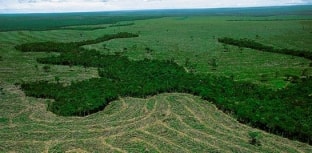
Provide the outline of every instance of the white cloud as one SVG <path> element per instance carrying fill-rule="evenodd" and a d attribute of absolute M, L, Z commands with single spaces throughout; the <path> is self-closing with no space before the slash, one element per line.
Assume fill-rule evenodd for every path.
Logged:
<path fill-rule="evenodd" d="M 312 0 L 235 0 L 237 1 L 229 0 L 166 0 L 0 0 L 0 13 L 26 12 L 66 12 L 99 11 L 124 10 L 143 9 L 164 9 L 187 8 L 204 8 L 227 7 L 234 7 L 257 6 L 263 6 L 299 4 L 303 4 L 312 3 Z"/>

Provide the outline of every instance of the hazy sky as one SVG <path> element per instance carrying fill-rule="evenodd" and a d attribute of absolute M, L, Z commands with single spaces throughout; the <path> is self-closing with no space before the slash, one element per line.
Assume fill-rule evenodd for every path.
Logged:
<path fill-rule="evenodd" d="M 292 5 L 297 5 L 312 4 L 312 0 L 0 0 L 0 13 L 19 13 L 24 12 L 28 13 L 43 12 L 69 12 L 100 11 L 123 10 L 146 9 L 164 9 L 187 8 L 205 8 L 228 7 L 236 7 L 259 6 L 269 6 Z"/>

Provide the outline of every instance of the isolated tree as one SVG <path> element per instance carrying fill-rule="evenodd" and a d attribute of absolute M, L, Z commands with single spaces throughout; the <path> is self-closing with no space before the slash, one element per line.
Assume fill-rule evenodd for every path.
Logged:
<path fill-rule="evenodd" d="M 85 72 L 87 72 L 88 64 L 89 63 L 85 62 L 81 65 L 83 65 Z"/>
<path fill-rule="evenodd" d="M 137 44 L 135 44 L 131 46 L 131 49 L 136 50 L 138 48 Z"/>
<path fill-rule="evenodd" d="M 148 53 L 148 54 L 152 52 L 153 50 L 151 48 L 147 47 L 145 49 L 146 53 Z"/>
<path fill-rule="evenodd" d="M 260 140 L 262 137 L 261 133 L 259 132 L 249 132 L 249 135 L 250 139 L 249 143 L 256 146 L 261 146 L 261 144 Z"/>
<path fill-rule="evenodd" d="M 216 70 L 217 66 L 218 66 L 217 63 L 217 59 L 215 58 L 214 57 L 211 61 L 210 65 L 212 66 L 212 70 Z"/>
<path fill-rule="evenodd" d="M 60 79 L 60 78 L 61 77 L 55 76 L 55 80 L 57 83 L 58 85 L 60 82 L 59 83 Z"/>
<path fill-rule="evenodd" d="M 4 87 L 0 87 L 0 94 L 3 95 L 5 94 L 3 88 Z"/>
<path fill-rule="evenodd" d="M 235 77 L 233 74 L 232 75 L 231 73 L 230 78 L 233 82 Z"/>
<path fill-rule="evenodd" d="M 37 64 L 35 66 L 36 71 L 37 70 L 39 70 L 39 68 Z"/>
<path fill-rule="evenodd" d="M 102 45 L 104 50 L 108 50 L 107 45 L 108 44 L 104 44 Z"/>
<path fill-rule="evenodd" d="M 175 62 L 175 58 L 173 57 L 171 57 L 169 61 L 171 62 L 169 63 L 174 63 Z"/>
<path fill-rule="evenodd" d="M 229 52 L 229 48 L 227 44 L 223 44 L 224 53 L 225 52 Z"/>
<path fill-rule="evenodd" d="M 244 48 L 240 46 L 239 47 L 239 52 L 242 53 Z"/>
<path fill-rule="evenodd" d="M 270 79 L 269 78 L 268 74 L 261 74 L 260 77 L 260 81 L 262 82 L 266 82 Z"/>
<path fill-rule="evenodd" d="M 307 77 L 308 75 L 308 69 L 306 68 L 302 70 L 301 73 L 302 78 L 303 77 Z"/>
<path fill-rule="evenodd" d="M 45 72 L 50 72 L 51 68 L 50 66 L 47 65 L 43 66 L 44 73 Z"/>
<path fill-rule="evenodd" d="M 189 66 L 190 62 L 190 58 L 186 57 L 188 58 L 185 58 L 185 61 L 184 66 L 187 67 Z"/>

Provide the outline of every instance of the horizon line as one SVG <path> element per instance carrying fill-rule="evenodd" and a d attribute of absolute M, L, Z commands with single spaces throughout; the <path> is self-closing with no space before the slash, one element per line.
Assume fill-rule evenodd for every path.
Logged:
<path fill-rule="evenodd" d="M 110 10 L 104 11 L 106 10 L 98 11 L 68 11 L 42 12 L 7 12 L 1 12 L 1 9 L 0 11 L 0 15 L 9 15 L 28 14 L 64 14 L 69 13 L 67 14 L 82 13 L 103 13 L 108 12 L 106 13 L 121 12 L 131 12 L 150 11 L 154 11 L 173 10 L 200 10 L 219 9 L 235 9 L 254 8 L 259 8 L 278 7 L 287 7 L 306 6 L 312 6 L 312 2 L 310 5 L 310 3 L 308 4 L 289 4 L 281 5 L 263 6 L 242 6 L 224 7 L 205 7 L 199 8 L 201 7 L 195 8 L 159 8 L 141 9 L 130 9 Z"/>

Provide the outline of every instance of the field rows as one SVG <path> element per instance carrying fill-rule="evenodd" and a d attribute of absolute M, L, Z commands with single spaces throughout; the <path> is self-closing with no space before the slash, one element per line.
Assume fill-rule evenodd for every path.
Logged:
<path fill-rule="evenodd" d="M 21 91 L 15 87 L 11 87 L 9 91 L 4 91 L 7 99 L 11 99 L 16 96 L 14 103 L 8 103 L 8 101 L 1 101 L 1 111 L 3 112 L 8 109 L 15 108 L 15 113 L 8 112 L 2 116 L 8 118 L 7 123 L 1 123 L 0 134 L 0 148 L 1 152 L 7 152 L 11 151 L 22 152 L 44 152 L 67 151 L 80 149 L 89 152 L 96 150 L 106 152 L 116 151 L 117 152 L 141 152 L 147 150 L 151 152 L 310 152 L 312 148 L 308 145 L 292 141 L 262 132 L 263 138 L 261 140 L 262 146 L 258 147 L 249 144 L 248 132 L 256 130 L 239 123 L 229 116 L 216 109 L 214 105 L 197 97 L 186 94 L 163 94 L 145 99 L 127 98 L 123 98 L 111 103 L 104 111 L 83 118 L 75 117 L 60 117 L 46 111 L 45 100 L 36 100 L 32 98 L 25 97 Z"/>

